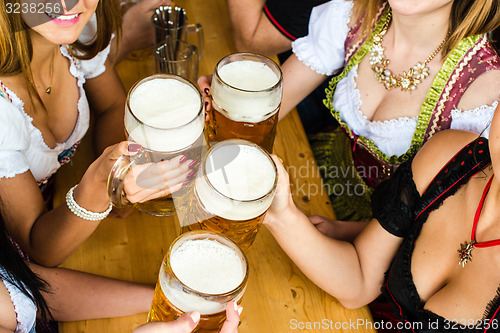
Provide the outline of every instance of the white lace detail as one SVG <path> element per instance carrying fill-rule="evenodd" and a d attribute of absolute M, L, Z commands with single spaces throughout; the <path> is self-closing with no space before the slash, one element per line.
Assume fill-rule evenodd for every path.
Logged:
<path fill-rule="evenodd" d="M 41 131 L 32 124 L 33 118 L 26 113 L 24 107 L 24 102 L 11 90 L 6 87 L 14 105 L 19 109 L 28 120 L 30 133 L 36 136 L 36 140 L 40 142 L 44 149 L 51 151 L 61 150 L 61 148 L 69 148 L 81 138 L 75 141 L 73 137 L 77 134 L 74 130 L 68 139 L 62 143 L 57 143 L 55 148 L 48 147 L 43 138 Z M 74 129 L 79 128 L 80 124 L 82 106 L 88 106 L 88 104 L 83 86 L 85 82 L 84 74 L 77 68 L 73 58 L 67 50 L 66 46 L 61 46 L 60 49 L 62 55 L 69 59 L 70 65 L 69 69 L 71 74 L 77 79 L 77 83 L 80 95 L 77 104 L 77 106 L 79 113 Z M 67 143 L 72 142 L 71 145 Z"/>
<path fill-rule="evenodd" d="M 362 102 L 361 95 L 356 83 L 358 66 L 355 65 L 345 78 L 338 82 L 334 95 L 333 102 L 333 106 L 339 113 L 340 117 L 356 135 L 365 137 L 373 141 L 380 150 L 387 156 L 400 156 L 409 150 L 418 121 L 418 117 L 398 117 L 383 121 L 369 121 L 362 111 Z M 452 110 L 451 114 L 452 119 L 450 128 L 472 131 L 476 133 L 482 133 L 484 137 L 488 137 L 489 131 L 489 124 L 499 101 L 495 101 L 491 106 L 485 105 L 468 111 Z"/>
<path fill-rule="evenodd" d="M 26 297 L 18 288 L 7 281 L 0 279 L 4 284 L 9 293 L 12 302 L 16 313 L 17 321 L 17 325 L 15 333 L 28 333 L 32 328 L 35 324 L 36 318 L 37 308 L 30 298 Z M 7 274 L 4 268 L 0 266 L 0 271 L 3 275 L 7 275 Z"/>
<path fill-rule="evenodd" d="M 496 109 L 498 105 L 498 101 L 494 101 L 491 105 L 483 105 L 474 109 L 470 110 L 461 111 L 460 109 L 455 109 L 451 110 L 452 122 L 450 128 L 455 129 L 459 129 L 466 130 L 478 133 L 481 133 L 483 137 L 489 138 L 489 132 L 492 118 Z"/>
<path fill-rule="evenodd" d="M 100 75 L 106 71 L 105 63 L 110 51 L 111 43 L 106 48 L 97 54 L 94 58 L 87 60 L 80 60 L 79 65 L 81 70 L 84 74 L 84 77 L 88 80 L 96 77 Z M 112 38 L 113 40 L 114 34 Z"/>
<path fill-rule="evenodd" d="M 451 113 L 456 115 L 460 113 L 468 114 L 471 116 L 476 116 L 482 114 L 484 113 L 482 112 L 490 112 L 492 107 L 494 110 L 498 105 L 499 101 L 494 101 L 491 106 L 489 105 L 484 105 L 474 108 L 476 109 L 462 111 L 461 109 L 452 109 Z"/>
<path fill-rule="evenodd" d="M 332 74 L 336 71 L 327 71 L 321 68 L 317 65 L 313 61 L 309 59 L 308 55 L 306 55 L 308 47 L 308 45 L 299 41 L 299 43 L 293 42 L 292 45 L 292 51 L 296 56 L 299 61 L 319 74 L 329 76 L 334 75 Z"/>

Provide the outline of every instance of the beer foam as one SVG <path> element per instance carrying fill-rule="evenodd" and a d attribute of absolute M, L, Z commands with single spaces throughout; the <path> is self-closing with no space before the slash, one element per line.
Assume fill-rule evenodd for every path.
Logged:
<path fill-rule="evenodd" d="M 212 150 L 206 161 L 207 178 L 214 188 L 225 197 L 215 194 L 213 190 L 203 177 L 198 177 L 196 184 L 196 191 L 205 209 L 215 215 L 232 220 L 247 220 L 259 216 L 268 209 L 273 199 L 273 195 L 265 196 L 273 189 L 276 175 L 273 163 L 265 154 L 256 147 L 243 145 L 223 145 Z"/>
<path fill-rule="evenodd" d="M 146 124 L 150 126 L 161 128 L 174 128 L 186 124 L 195 118 L 200 109 L 200 98 L 196 91 L 188 85 L 175 79 L 157 78 L 145 82 L 137 86 L 133 92 L 130 99 L 130 106 L 137 118 Z"/>
<path fill-rule="evenodd" d="M 280 78 L 268 65 L 259 62 L 246 60 L 232 62 L 220 67 L 217 72 L 219 76 L 223 81 L 231 86 L 242 90 L 236 90 L 230 87 L 222 85 L 216 80 L 213 80 L 211 92 L 215 108 L 229 118 L 235 121 L 256 123 L 266 119 L 278 111 L 282 95 L 282 84 L 275 90 L 271 92 L 266 90 L 273 87 L 279 82 Z"/>
<path fill-rule="evenodd" d="M 169 260 L 173 272 L 182 283 L 190 288 L 202 293 L 215 295 L 230 292 L 239 286 L 245 277 L 246 271 L 246 266 L 242 260 L 234 250 L 214 240 L 206 239 L 187 240 L 171 253 Z M 174 306 L 186 312 L 191 311 L 198 311 L 202 314 L 211 314 L 224 311 L 225 305 L 213 300 L 203 298 L 179 288 L 168 286 L 165 276 L 160 273 L 160 284 L 165 295 Z M 243 293 L 243 289 L 241 293 L 236 299 L 239 299 Z"/>
<path fill-rule="evenodd" d="M 234 250 L 216 241 L 208 239 L 202 239 L 198 240 L 192 240 L 184 242 L 170 257 L 170 262 L 172 269 L 175 274 L 184 284 L 197 291 L 208 294 L 221 294 L 229 292 L 238 287 L 243 280 L 245 275 L 245 269 L 239 256 Z"/>
<path fill-rule="evenodd" d="M 247 61 L 238 61 L 229 63 L 219 68 L 218 73 L 221 79 L 226 83 L 234 87 L 245 90 L 257 91 L 271 88 L 278 83 L 279 78 L 270 67 L 263 63 L 259 62 L 245 60 Z"/>
<path fill-rule="evenodd" d="M 169 78 L 155 78 L 138 85 L 131 93 L 129 101 L 130 107 L 137 120 L 127 111 L 125 117 L 125 126 L 130 140 L 134 141 L 147 148 L 158 151 L 174 151 L 185 148 L 195 142 L 203 131 L 204 115 L 193 121 L 200 111 L 201 103 L 201 97 L 194 88 L 178 80 Z M 138 119 L 144 124 L 140 123 Z"/>

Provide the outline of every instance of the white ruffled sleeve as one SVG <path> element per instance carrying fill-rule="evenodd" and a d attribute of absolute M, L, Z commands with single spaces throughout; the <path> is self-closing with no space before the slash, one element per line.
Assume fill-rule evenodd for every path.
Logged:
<path fill-rule="evenodd" d="M 343 67 L 345 54 L 344 45 L 349 30 L 348 25 L 351 14 L 351 10 L 353 5 L 352 1 L 340 0 L 333 0 L 313 8 L 310 18 L 309 25 L 309 35 L 298 39 L 292 43 L 292 50 L 299 60 L 306 65 L 320 74 L 325 75 L 331 75 L 338 70 Z"/>
<path fill-rule="evenodd" d="M 0 97 L 0 178 L 11 178 L 19 174 L 26 172 L 29 168 L 29 164 L 25 154 L 30 144 L 30 136 L 28 130 L 27 120 L 21 112 L 11 103 L 7 99 Z"/>
<path fill-rule="evenodd" d="M 105 63 L 110 51 L 110 44 L 105 49 L 98 53 L 94 58 L 87 60 L 82 60 L 79 62 L 80 66 L 79 66 L 84 75 L 85 79 L 91 79 L 96 77 L 102 74 L 106 70 Z M 85 27 L 79 37 L 79 41 L 86 44 L 92 42 L 95 38 L 97 30 L 97 22 L 95 14 L 94 14 Z M 114 34 L 112 38 L 114 38 Z"/>
<path fill-rule="evenodd" d="M 450 129 L 456 129 L 469 131 L 477 133 L 486 138 L 489 138 L 489 133 L 492 119 L 499 102 L 495 101 L 492 105 L 483 105 L 475 109 L 462 111 L 463 110 L 455 109 L 451 110 L 452 121 L 450 125 Z"/>

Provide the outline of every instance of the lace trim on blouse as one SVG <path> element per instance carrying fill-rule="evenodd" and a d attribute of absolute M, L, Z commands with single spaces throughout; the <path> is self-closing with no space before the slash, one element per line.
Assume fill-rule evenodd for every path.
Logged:
<path fill-rule="evenodd" d="M 62 161 L 63 163 L 69 161 L 66 151 L 74 152 L 74 145 L 78 143 L 86 132 L 88 128 L 89 118 L 89 106 L 83 86 L 86 81 L 87 73 L 83 70 L 88 70 L 93 75 L 98 75 L 101 71 L 105 70 L 104 62 L 110 49 L 98 55 L 99 61 L 92 64 L 86 64 L 86 61 L 80 61 L 72 56 L 68 51 L 66 46 L 61 46 L 60 51 L 63 56 L 69 60 L 69 71 L 72 76 L 75 77 L 79 93 L 79 97 L 76 105 L 78 116 L 73 130 L 68 139 L 63 142 L 57 142 L 54 148 L 48 147 L 43 138 L 42 132 L 32 124 L 33 118 L 25 112 L 23 101 L 11 90 L 2 84 L 2 88 L 14 107 L 19 110 L 27 121 L 28 135 L 28 139 L 31 147 L 24 151 L 0 151 L 0 155 L 7 155 L 0 171 L 0 177 L 5 177 L 10 178 L 27 171 L 31 169 L 31 171 L 38 182 L 42 182 L 53 174 L 59 168 L 61 164 L 58 158 L 61 153 L 64 154 Z M 96 66 L 100 68 L 92 70 Z M 101 66 L 97 66 L 100 62 Z"/>
<path fill-rule="evenodd" d="M 33 301 L 24 294 L 15 286 L 6 280 L 0 279 L 4 284 L 9 293 L 12 302 L 16 313 L 17 321 L 17 325 L 15 333 L 25 333 L 30 332 L 33 328 L 35 324 L 36 318 L 37 308 Z M 4 276 L 8 274 L 3 267 L 0 267 L 0 273 Z"/>
<path fill-rule="evenodd" d="M 33 118 L 27 114 L 24 108 L 24 102 L 11 90 L 7 87 L 3 85 L 4 88 L 8 94 L 12 103 L 19 109 L 28 120 L 30 132 L 32 133 L 36 133 L 37 138 L 42 144 L 45 149 L 52 151 L 57 150 L 59 147 L 67 145 L 67 143 L 72 141 L 74 135 L 76 134 L 74 130 L 66 141 L 61 143 L 57 143 L 55 148 L 48 147 L 43 138 L 41 131 L 33 125 Z M 76 121 L 74 129 L 78 129 L 79 125 L 81 112 L 80 112 L 82 104 L 83 103 L 82 98 L 85 99 L 85 94 L 82 94 L 83 86 L 85 82 L 84 74 L 78 70 L 78 61 L 69 54 L 65 46 L 61 46 L 60 50 L 63 56 L 64 56 L 70 60 L 70 72 L 77 80 L 77 84 L 79 88 L 80 95 L 77 103 L 78 113 L 77 121 Z"/>
<path fill-rule="evenodd" d="M 362 111 L 362 104 L 361 95 L 356 83 L 358 76 L 358 65 L 355 65 L 345 78 L 338 82 L 334 97 L 334 107 L 339 113 L 341 118 L 356 135 L 363 136 L 373 141 L 382 152 L 388 156 L 399 156 L 405 153 L 410 148 L 412 138 L 417 126 L 418 120 L 418 116 L 412 117 L 400 117 L 382 121 L 370 121 Z M 487 138 L 489 134 L 489 125 L 495 110 L 498 105 L 498 100 L 490 105 L 483 105 L 474 109 L 462 111 L 458 109 L 451 110 L 452 121 L 450 128 L 472 131 L 478 133 Z"/>

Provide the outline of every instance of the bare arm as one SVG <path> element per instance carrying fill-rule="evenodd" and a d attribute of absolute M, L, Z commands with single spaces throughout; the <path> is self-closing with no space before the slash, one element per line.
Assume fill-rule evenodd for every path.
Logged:
<path fill-rule="evenodd" d="M 145 312 L 149 311 L 153 297 L 154 285 L 141 284 L 108 278 L 77 271 L 61 268 L 46 268 L 33 264 L 29 264 L 31 269 L 49 284 L 51 293 L 43 295 L 56 321 L 72 321 L 116 317 Z"/>
<path fill-rule="evenodd" d="M 279 114 L 279 120 L 283 119 L 294 107 L 320 85 L 328 76 L 319 74 L 299 61 L 293 53 L 286 61 L 281 68 L 283 73 L 283 96 Z"/>
<path fill-rule="evenodd" d="M 63 262 L 96 228 L 100 221 L 89 221 L 81 218 L 70 211 L 66 202 L 47 212 L 40 190 L 30 171 L 11 178 L 0 178 L 0 212 L 5 222 L 9 234 L 32 259 L 45 266 L 56 266 Z M 189 159 L 182 161 L 180 156 L 168 161 L 162 161 L 147 168 L 148 172 L 141 173 L 142 166 L 137 167 L 138 172 L 130 172 L 124 181 L 124 185 L 128 200 L 132 202 L 141 202 L 166 195 L 179 189 L 190 171 L 189 164 L 193 161 Z M 74 192 L 74 198 L 77 204 L 84 208 L 93 212 L 103 212 L 110 206 L 107 189 L 107 181 L 111 168 L 119 157 L 123 155 L 134 155 L 141 145 L 129 145 L 127 141 L 122 143 L 106 148 L 103 154 L 95 161 L 88 168 Z M 134 177 L 141 177 L 154 184 L 163 185 L 152 188 L 142 186 Z"/>
<path fill-rule="evenodd" d="M 0 212 L 4 220 L 9 234 L 32 259 L 45 266 L 54 266 L 59 264 L 91 234 L 98 225 L 100 221 L 89 221 L 81 219 L 71 212 L 65 203 L 48 212 L 46 208 L 40 190 L 30 171 L 14 176 L 13 178 L 0 178 Z M 118 145 L 108 148 L 95 162 L 91 164 L 74 192 L 75 201 L 81 206 L 88 210 L 95 212 L 104 212 L 109 205 L 109 199 L 107 193 L 107 178 L 112 166 L 118 157 L 124 154 L 129 154 L 127 141 Z"/>
<path fill-rule="evenodd" d="M 352 242 L 367 225 L 370 221 L 347 221 L 331 220 L 325 217 L 317 215 L 313 215 L 308 217 L 312 224 L 322 233 L 331 238 Z"/>
<path fill-rule="evenodd" d="M 275 198 L 265 220 L 266 225 L 283 249 L 304 273 L 317 285 L 335 297 L 346 307 L 358 307 L 366 304 L 373 300 L 379 293 L 384 275 L 401 243 L 401 239 L 385 231 L 376 219 L 372 219 L 355 240 L 353 244 L 333 239 L 321 233 L 294 204 L 289 189 L 288 174 L 276 158 L 274 159 L 279 169 L 279 178 L 278 187 Z M 477 134 L 471 132 L 452 130 L 446 130 L 435 134 L 420 150 L 414 159 L 412 165 L 413 179 L 420 194 L 424 192 L 434 177 L 452 156 L 468 143 L 477 138 Z"/>
<path fill-rule="evenodd" d="M 157 7 L 164 5 L 171 5 L 171 0 L 144 0 L 131 7 L 123 16 L 122 27 L 122 39 L 118 42 L 115 37 L 111 43 L 111 48 L 109 58 L 114 65 L 118 63 L 126 57 L 131 51 L 144 48 L 151 48 L 154 40 L 154 28 L 151 22 L 151 17 Z"/>
<path fill-rule="evenodd" d="M 500 91 L 498 87 L 500 83 L 500 70 L 492 70 L 481 75 L 469 86 L 459 102 L 458 108 L 462 110 L 471 110 L 486 105 L 491 105 L 494 101 L 498 101 L 500 98 Z"/>
<path fill-rule="evenodd" d="M 291 40 L 286 37 L 273 26 L 263 11 L 265 0 L 227 0 L 228 8 L 233 29 L 233 33 L 236 49 L 240 52 L 248 51 L 258 53 L 269 56 L 284 52 L 291 49 Z"/>
<path fill-rule="evenodd" d="M 84 86 L 93 113 L 95 117 L 95 122 L 93 132 L 95 150 L 99 154 L 103 152 L 105 148 L 121 141 L 125 140 L 124 125 L 124 111 L 126 99 L 126 93 L 117 74 L 108 56 L 108 59 L 105 64 L 106 68 L 105 72 L 98 76 L 87 81 Z"/>
<path fill-rule="evenodd" d="M 293 203 L 289 190 L 289 186 L 286 172 L 276 159 L 280 172 L 278 188 L 274 202 L 266 216 L 265 224 L 283 249 L 302 271 L 316 284 L 321 288 L 338 299 L 345 306 L 351 308 L 357 308 L 370 302 L 379 295 L 385 272 L 388 268 L 402 240 L 386 232 L 376 220 L 371 221 L 354 242 L 354 244 L 330 238 L 318 231 L 308 219 Z"/>

